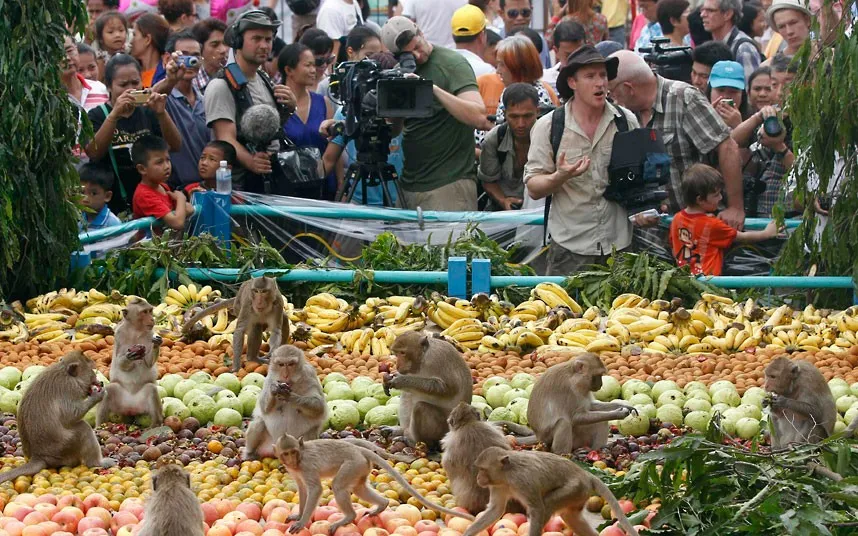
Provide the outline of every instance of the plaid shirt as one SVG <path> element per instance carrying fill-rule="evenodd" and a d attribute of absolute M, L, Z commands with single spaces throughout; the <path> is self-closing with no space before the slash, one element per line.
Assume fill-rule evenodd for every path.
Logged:
<path fill-rule="evenodd" d="M 756 45 L 751 41 L 743 41 L 735 50 L 735 60 L 743 66 L 746 82 L 750 76 L 759 66 L 761 62 L 760 52 Z M 743 32 L 735 26 L 732 31 L 728 36 L 725 42 L 733 51 L 734 42 L 741 38 L 750 39 L 748 35 Z"/>
<path fill-rule="evenodd" d="M 715 150 L 721 142 L 730 137 L 731 131 L 707 100 L 704 95 L 691 85 L 657 76 L 657 94 L 652 111 L 652 118 L 647 126 L 656 129 L 662 133 L 665 146 L 671 158 L 671 173 L 669 189 L 671 204 L 671 212 L 676 212 L 683 207 L 679 200 L 681 179 L 685 169 L 696 163 L 703 161 L 703 156 Z"/>
<path fill-rule="evenodd" d="M 756 151 L 760 158 L 763 168 L 759 176 L 761 181 L 766 184 L 766 189 L 758 196 L 757 211 L 757 217 L 768 218 L 772 217 L 772 209 L 778 202 L 783 202 L 789 212 L 792 205 L 792 196 L 786 184 L 787 169 L 784 164 L 785 154 L 780 154 L 760 145 Z"/>
<path fill-rule="evenodd" d="M 198 74 L 192 82 L 192 84 L 200 93 L 204 93 L 205 89 L 211 78 L 206 72 L 204 68 L 200 68 Z"/>

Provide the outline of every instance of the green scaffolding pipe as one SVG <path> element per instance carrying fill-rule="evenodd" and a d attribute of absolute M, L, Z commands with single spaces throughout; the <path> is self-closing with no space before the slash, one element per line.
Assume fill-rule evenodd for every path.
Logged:
<path fill-rule="evenodd" d="M 742 288 L 841 288 L 846 289 L 857 288 L 851 277 L 827 276 L 808 277 L 798 276 L 701 276 L 700 280 L 718 287 L 735 289 Z M 542 282 L 552 282 L 560 284 L 567 278 L 559 276 L 491 276 L 490 281 L 491 287 L 521 286 L 528 287 L 533 287 Z"/>
<path fill-rule="evenodd" d="M 148 229 L 154 225 L 160 225 L 155 218 L 150 217 L 146 217 L 129 221 L 120 225 L 81 233 L 79 235 L 79 239 L 82 245 L 90 244 L 113 237 L 118 236 L 127 232 Z"/>
<path fill-rule="evenodd" d="M 190 279 L 197 281 L 213 280 L 223 282 L 237 282 L 239 278 L 258 277 L 265 275 L 272 277 L 276 276 L 278 281 L 285 282 L 317 282 L 352 283 L 370 280 L 376 283 L 395 284 L 448 284 L 448 272 L 420 271 L 386 271 L 324 270 L 295 269 L 291 270 L 277 269 L 263 269 L 246 272 L 236 269 L 190 268 L 186 270 Z M 163 274 L 163 268 L 155 271 L 158 278 Z"/>

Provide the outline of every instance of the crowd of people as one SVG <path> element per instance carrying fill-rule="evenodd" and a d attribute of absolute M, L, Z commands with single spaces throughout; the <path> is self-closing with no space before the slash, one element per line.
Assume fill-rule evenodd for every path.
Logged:
<path fill-rule="evenodd" d="M 388 119 L 387 161 L 395 170 L 388 197 L 380 184 L 359 185 L 352 202 L 403 207 L 453 211 L 512 210 L 545 206 L 549 274 L 568 274 L 587 264 L 604 262 L 612 251 L 646 247 L 690 267 L 693 273 L 721 274 L 723 250 L 734 241 L 760 241 L 776 236 L 777 228 L 743 233 L 745 217 L 770 217 L 777 203 L 792 209 L 788 176 L 795 160 L 786 98 L 799 67 L 795 55 L 807 40 L 822 47 L 841 14 L 805 0 L 702 0 L 553 0 L 544 32 L 530 0 L 393 0 L 382 24 L 372 21 L 370 0 L 274 0 L 259 9 L 226 10 L 216 0 L 145 0 L 120 10 L 119 0 L 86 0 L 90 21 L 85 34 L 67 36 L 63 81 L 70 99 L 90 118 L 93 134 L 76 145 L 85 208 L 81 228 L 95 229 L 118 224 L 123 218 L 152 216 L 172 228 L 182 229 L 194 211 L 193 193 L 215 188 L 215 174 L 223 162 L 231 172 L 233 190 L 327 200 L 341 200 L 360 152 L 341 126 L 349 119 L 336 95 L 336 65 L 370 59 L 381 69 L 395 69 L 407 58 L 415 63 L 400 76 L 432 81 L 432 112 L 421 117 Z M 664 177 L 665 194 L 658 211 L 676 216 L 669 230 L 651 212 L 637 213 L 614 195 L 618 174 L 636 168 L 644 179 Z M 687 79 L 669 78 L 653 59 L 653 44 L 662 42 L 678 51 L 687 46 Z M 283 2 L 292 10 L 292 44 L 281 38 L 284 26 L 275 10 Z M 632 147 L 642 132 L 652 145 Z M 812 32 L 814 18 L 821 22 L 818 34 Z M 640 161 L 618 163 L 637 153 Z M 266 126 L 276 121 L 276 135 Z"/>

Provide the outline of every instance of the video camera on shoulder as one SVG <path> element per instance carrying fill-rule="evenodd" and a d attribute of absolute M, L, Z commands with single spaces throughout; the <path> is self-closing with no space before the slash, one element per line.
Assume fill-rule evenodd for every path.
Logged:
<path fill-rule="evenodd" d="M 655 67 L 656 73 L 665 78 L 690 83 L 691 79 L 691 70 L 693 62 L 691 48 L 690 46 L 669 46 L 670 39 L 666 37 L 651 38 L 652 46 L 639 49 L 646 54 L 644 58 L 647 63 Z"/>

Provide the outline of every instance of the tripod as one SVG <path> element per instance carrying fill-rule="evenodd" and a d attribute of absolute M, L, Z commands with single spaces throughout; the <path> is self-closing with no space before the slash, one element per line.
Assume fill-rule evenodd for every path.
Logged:
<path fill-rule="evenodd" d="M 359 160 L 351 164 L 346 172 L 343 189 L 338 196 L 337 201 L 351 202 L 360 184 L 363 198 L 359 200 L 365 206 L 368 202 L 368 188 L 382 186 L 382 207 L 395 207 L 396 203 L 391 194 L 388 183 L 395 182 L 399 178 L 394 166 L 384 160 L 380 161 L 372 159 L 376 162 L 364 163 Z"/>

